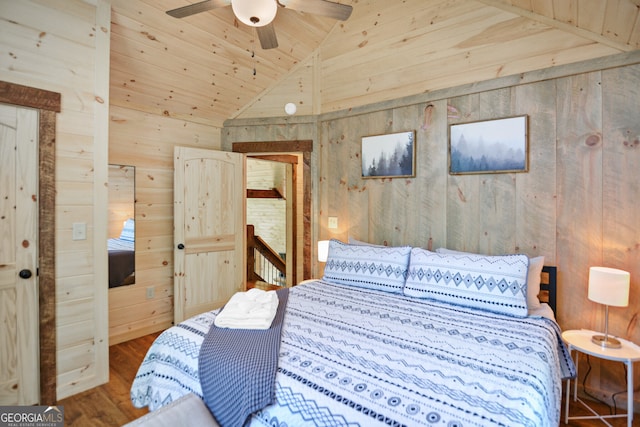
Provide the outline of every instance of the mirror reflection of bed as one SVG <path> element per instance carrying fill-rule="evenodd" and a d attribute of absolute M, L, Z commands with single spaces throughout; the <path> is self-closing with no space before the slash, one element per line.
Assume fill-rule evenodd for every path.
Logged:
<path fill-rule="evenodd" d="M 135 284 L 135 167 L 122 165 L 109 165 L 109 233 L 108 238 L 109 274 L 109 288 L 113 288 Z"/>

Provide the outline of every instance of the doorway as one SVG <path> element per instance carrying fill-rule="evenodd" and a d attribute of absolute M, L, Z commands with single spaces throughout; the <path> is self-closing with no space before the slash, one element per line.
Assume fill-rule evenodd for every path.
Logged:
<path fill-rule="evenodd" d="M 301 202 L 299 203 L 300 209 L 297 216 L 300 220 L 298 224 L 299 232 L 294 240 L 296 249 L 292 251 L 297 266 L 296 271 L 292 273 L 292 283 L 296 284 L 303 280 L 311 278 L 311 172 L 310 168 L 313 143 L 311 140 L 298 140 L 294 141 L 254 142 L 237 142 L 232 144 L 232 151 L 255 157 L 274 156 L 294 156 L 302 160 L 298 165 L 302 182 L 294 186 L 300 188 Z"/>
<path fill-rule="evenodd" d="M 56 114 L 61 111 L 61 94 L 2 81 L 0 81 L 0 103 L 38 109 L 38 251 L 39 331 L 40 361 L 40 402 L 52 405 L 57 401 L 56 321 L 55 290 L 55 221 L 55 154 Z"/>
<path fill-rule="evenodd" d="M 301 275 L 298 269 L 297 244 L 299 232 L 298 225 L 302 221 L 298 214 L 301 210 L 298 204 L 298 184 L 302 179 L 299 175 L 299 156 L 288 154 L 266 154 L 264 155 L 247 155 L 246 164 L 246 207 L 247 241 L 247 287 L 259 286 L 268 289 L 293 286 Z"/>

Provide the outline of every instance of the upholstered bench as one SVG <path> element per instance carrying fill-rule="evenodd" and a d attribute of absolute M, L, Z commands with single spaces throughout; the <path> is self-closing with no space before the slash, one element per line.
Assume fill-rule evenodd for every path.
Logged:
<path fill-rule="evenodd" d="M 127 424 L 123 427 L 145 426 L 162 427 L 219 427 L 219 426 L 202 400 L 194 394 L 188 394 L 176 400 Z"/>

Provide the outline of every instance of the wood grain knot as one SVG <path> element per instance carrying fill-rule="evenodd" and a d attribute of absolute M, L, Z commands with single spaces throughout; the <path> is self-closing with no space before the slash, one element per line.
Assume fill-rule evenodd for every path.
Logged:
<path fill-rule="evenodd" d="M 23 240 L 22 243 L 23 248 L 28 248 L 30 246 L 30 242 L 27 240 Z"/>
<path fill-rule="evenodd" d="M 624 143 L 625 146 L 631 148 L 635 148 L 639 146 L 640 146 L 640 139 L 636 139 L 632 141 L 629 141 L 625 140 Z"/>
<path fill-rule="evenodd" d="M 465 197 L 463 192 L 458 186 L 457 190 L 458 196 L 460 201 L 465 202 L 466 202 L 466 197 Z"/>
<path fill-rule="evenodd" d="M 601 139 L 600 135 L 596 134 L 592 134 L 587 137 L 585 142 L 587 146 L 593 147 L 598 145 L 600 143 Z"/>
<path fill-rule="evenodd" d="M 145 35 L 149 40 L 156 41 L 156 37 L 153 35 L 145 31 L 142 31 L 141 34 Z"/>

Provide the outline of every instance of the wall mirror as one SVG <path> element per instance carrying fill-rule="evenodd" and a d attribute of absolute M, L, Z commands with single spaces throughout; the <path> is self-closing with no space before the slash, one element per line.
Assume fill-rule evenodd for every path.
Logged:
<path fill-rule="evenodd" d="M 109 273 L 109 288 L 135 284 L 135 166 L 109 164 L 109 218 L 108 223 L 109 227 L 108 238 Z"/>

